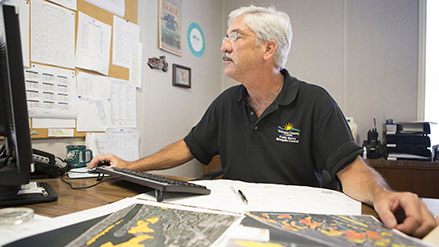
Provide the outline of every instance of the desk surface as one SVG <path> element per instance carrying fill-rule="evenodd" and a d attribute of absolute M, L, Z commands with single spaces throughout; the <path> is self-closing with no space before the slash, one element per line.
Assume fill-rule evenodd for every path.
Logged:
<path fill-rule="evenodd" d="M 135 196 L 135 195 L 149 191 L 149 188 L 125 181 L 116 179 L 112 179 L 97 185 L 97 186 L 86 189 L 73 190 L 66 184 L 59 179 L 45 179 L 36 181 L 41 182 L 45 182 L 51 185 L 58 195 L 58 200 L 54 202 L 24 205 L 26 207 L 34 209 L 35 213 L 44 216 L 55 217 L 108 204 L 127 197 Z M 64 178 L 75 187 L 83 187 L 92 185 L 96 183 L 96 178 L 80 179 L 72 179 Z M 362 214 L 377 216 L 376 212 L 370 206 L 363 204 L 362 207 Z"/>

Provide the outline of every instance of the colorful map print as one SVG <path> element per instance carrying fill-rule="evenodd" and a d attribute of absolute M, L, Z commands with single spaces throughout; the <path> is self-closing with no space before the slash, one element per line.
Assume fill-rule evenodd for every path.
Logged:
<path fill-rule="evenodd" d="M 67 247 L 80 246 L 121 247 L 160 246 L 190 246 L 199 247 L 210 246 L 236 219 L 234 216 L 208 213 L 204 213 L 139 204 L 135 204 L 131 206 L 116 212 L 110 215 L 95 225 L 70 243 Z"/>
<path fill-rule="evenodd" d="M 319 243 L 323 246 L 362 246 L 366 247 L 385 246 L 397 247 L 428 246 L 419 240 L 412 238 L 388 229 L 380 222 L 371 216 L 354 216 L 332 215 L 306 214 L 300 213 L 247 212 L 247 216 L 251 217 L 266 224 L 296 235 Z"/>

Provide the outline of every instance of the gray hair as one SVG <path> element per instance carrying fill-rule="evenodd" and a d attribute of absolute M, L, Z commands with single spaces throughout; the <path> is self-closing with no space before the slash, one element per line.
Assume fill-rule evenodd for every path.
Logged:
<path fill-rule="evenodd" d="M 262 7 L 257 7 L 253 5 L 246 7 L 242 7 L 232 11 L 229 15 L 228 25 L 230 26 L 231 24 L 237 16 L 244 15 L 244 22 L 256 33 L 258 46 L 260 44 L 260 40 L 265 42 L 273 39 L 276 42 L 277 48 L 274 55 L 276 65 L 281 69 L 284 68 L 287 60 L 291 45 L 292 37 L 293 34 L 289 16 L 284 12 L 276 10 L 273 6 L 268 8 Z"/>

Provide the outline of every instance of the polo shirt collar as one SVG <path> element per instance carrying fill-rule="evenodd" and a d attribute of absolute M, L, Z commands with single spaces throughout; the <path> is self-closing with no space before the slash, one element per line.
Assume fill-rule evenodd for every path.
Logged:
<path fill-rule="evenodd" d="M 284 83 L 281 91 L 275 101 L 279 105 L 287 105 L 294 101 L 296 97 L 298 92 L 299 84 L 298 80 L 294 77 L 290 76 L 289 72 L 285 69 L 283 69 L 280 71 L 284 77 Z M 238 102 L 242 102 L 246 98 L 248 94 L 246 89 L 241 83 L 238 95 Z"/>

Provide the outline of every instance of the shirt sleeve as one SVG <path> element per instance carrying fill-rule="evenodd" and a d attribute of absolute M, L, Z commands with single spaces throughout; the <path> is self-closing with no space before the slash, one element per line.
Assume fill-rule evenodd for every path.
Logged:
<path fill-rule="evenodd" d="M 335 177 L 338 172 L 353 162 L 358 155 L 362 153 L 362 149 L 360 145 L 354 141 L 351 131 L 343 113 L 331 96 L 326 91 L 320 95 L 318 100 L 319 116 L 316 118 L 319 119 L 317 126 L 316 137 L 320 154 L 324 160 L 324 167 L 331 175 L 331 177 Z"/>
<path fill-rule="evenodd" d="M 192 128 L 188 135 L 184 139 L 191 152 L 195 158 L 205 165 L 209 164 L 213 156 L 217 155 L 218 153 L 218 112 L 217 108 L 218 104 L 218 99 L 216 99 L 209 107 L 198 124 Z"/>

